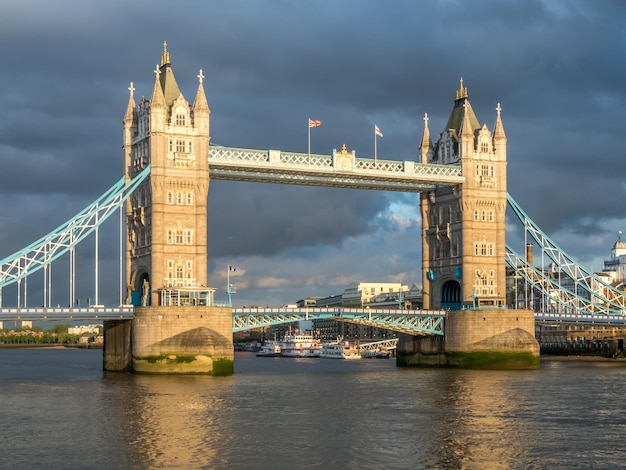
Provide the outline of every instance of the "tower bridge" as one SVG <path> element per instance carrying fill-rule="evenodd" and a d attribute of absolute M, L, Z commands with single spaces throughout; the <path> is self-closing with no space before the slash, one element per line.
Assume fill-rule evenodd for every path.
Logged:
<path fill-rule="evenodd" d="M 493 130 L 479 123 L 469 101 L 468 91 L 461 80 L 449 119 L 436 140 L 432 141 L 426 114 L 417 158 L 394 160 L 361 158 L 344 146 L 328 155 L 234 148 L 210 145 L 210 111 L 200 70 L 195 98 L 191 106 L 182 94 L 175 78 L 166 46 L 156 70 L 152 96 L 135 103 L 133 83 L 123 120 L 124 178 L 71 221 L 0 262 L 0 308 L 2 288 L 15 283 L 18 289 L 18 306 L 29 275 L 44 271 L 44 297 L 41 309 L 0 309 L 0 318 L 79 315 L 83 318 L 105 318 L 105 369 L 168 373 L 201 373 L 232 372 L 232 331 L 317 315 L 375 326 L 384 325 L 401 333 L 398 365 L 421 364 L 435 359 L 437 364 L 466 366 L 496 355 L 500 364 L 537 367 L 539 346 L 534 338 L 534 321 L 567 321 L 581 315 L 592 322 L 596 317 L 618 322 L 623 320 L 624 294 L 581 268 L 534 225 L 506 191 L 507 140 L 498 103 Z M 207 284 L 207 199 L 211 179 L 412 192 L 420 192 L 423 291 L 427 313 L 356 311 L 245 312 L 214 304 L 214 289 Z M 120 230 L 120 307 L 101 307 L 96 296 L 94 310 L 71 308 L 76 293 L 70 287 L 68 310 L 51 306 L 50 265 L 62 255 L 70 256 L 70 279 L 75 275 L 75 247 L 93 232 L 118 208 L 126 230 Z M 529 256 L 518 256 L 505 242 L 505 212 L 508 204 L 538 245 L 571 278 L 571 284 L 554 284 L 541 266 L 535 266 Z M 507 263 L 527 285 L 550 296 L 552 304 L 562 307 L 558 318 L 525 310 L 512 310 L 507 307 Z"/>

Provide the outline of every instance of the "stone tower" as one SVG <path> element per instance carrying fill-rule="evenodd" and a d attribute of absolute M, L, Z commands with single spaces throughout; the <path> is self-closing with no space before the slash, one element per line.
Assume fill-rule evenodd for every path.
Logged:
<path fill-rule="evenodd" d="M 469 101 L 468 92 L 461 79 L 452 111 L 445 128 L 439 135 L 439 140 L 433 145 L 430 138 L 427 114 L 420 149 L 421 162 L 428 163 L 461 165 L 462 173 L 466 179 L 463 184 L 453 187 L 442 187 L 421 196 L 422 234 L 423 257 L 422 264 L 424 291 L 424 304 L 426 308 L 458 310 L 464 306 L 504 306 L 506 297 L 505 224 L 505 212 L 507 204 L 506 168 L 506 138 L 500 115 L 501 108 L 498 103 L 495 125 L 492 132 L 485 125 L 481 126 Z"/>
<path fill-rule="evenodd" d="M 197 77 L 199 81 L 194 103 L 191 107 L 177 86 L 165 42 L 160 64 L 156 66 L 154 86 L 150 100 L 143 97 L 137 106 L 135 103 L 133 86 L 131 82 L 129 100 L 124 118 L 124 136 L 125 174 L 127 179 L 131 179 L 148 165 L 152 165 L 150 176 L 129 199 L 126 206 L 127 237 L 126 244 L 126 277 L 128 285 L 127 303 L 144 306 L 169 305 L 211 305 L 214 289 L 207 288 L 207 197 L 209 185 L 209 176 L 207 160 L 210 140 L 209 127 L 210 112 L 204 90 L 202 69 Z"/>

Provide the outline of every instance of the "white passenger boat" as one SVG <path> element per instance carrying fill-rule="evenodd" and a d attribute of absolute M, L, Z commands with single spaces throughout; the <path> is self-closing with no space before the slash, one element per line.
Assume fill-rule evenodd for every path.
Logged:
<path fill-rule="evenodd" d="M 281 354 L 284 357 L 319 357 L 322 346 L 319 340 L 314 338 L 313 335 L 307 334 L 287 334 L 279 343 Z"/>
<path fill-rule="evenodd" d="M 354 359 L 361 359 L 361 355 L 358 347 L 354 344 L 344 340 L 338 337 L 337 341 L 325 343 L 323 343 L 320 357 L 324 358 L 343 359 L 351 360 Z"/>
<path fill-rule="evenodd" d="M 276 341 L 268 341 L 262 346 L 260 351 L 255 355 L 262 357 L 281 357 L 281 349 L 279 343 Z"/>

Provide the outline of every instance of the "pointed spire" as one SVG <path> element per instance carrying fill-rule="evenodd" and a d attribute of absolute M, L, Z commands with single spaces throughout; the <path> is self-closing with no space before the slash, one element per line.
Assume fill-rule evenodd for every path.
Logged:
<path fill-rule="evenodd" d="M 135 117 L 136 111 L 136 105 L 134 99 L 134 92 L 135 90 L 133 82 L 130 82 L 130 85 L 128 89 L 130 93 L 129 99 L 126 110 L 124 118 L 124 122 L 131 123 Z"/>
<path fill-rule="evenodd" d="M 169 54 L 167 51 L 167 43 L 168 42 L 164 41 L 163 46 L 163 54 L 161 60 L 161 65 L 162 67 L 166 65 L 171 65 L 170 61 Z"/>
<path fill-rule="evenodd" d="M 151 98 L 151 108 L 158 106 L 165 107 L 165 100 L 160 80 L 161 71 L 158 64 L 157 65 L 154 71 L 156 77 L 152 95 Z"/>
<path fill-rule="evenodd" d="M 201 69 L 200 70 L 198 75 L 199 83 L 195 99 L 191 110 L 191 114 L 193 125 L 197 130 L 199 132 L 208 134 L 209 130 L 209 117 L 210 113 L 203 85 L 204 76 Z"/>
<path fill-rule="evenodd" d="M 468 91 L 466 87 L 463 87 L 463 79 L 461 76 L 460 81 L 460 85 L 459 89 L 456 93 L 456 98 L 454 99 L 458 100 L 464 98 L 468 98 Z"/>
<path fill-rule="evenodd" d="M 467 98 L 463 104 L 463 115 L 460 128 L 460 132 L 461 136 L 467 137 L 471 137 L 473 140 L 474 134 L 474 128 L 471 121 L 470 112 L 470 106 Z"/>
<path fill-rule="evenodd" d="M 198 88 L 192 109 L 194 113 L 199 111 L 206 110 L 210 112 L 208 107 L 208 103 L 206 97 L 203 85 L 204 76 L 201 68 L 197 76 L 199 80 Z"/>
<path fill-rule="evenodd" d="M 493 137 L 494 141 L 498 140 L 501 141 L 506 141 L 506 137 L 503 126 L 501 118 L 501 111 L 502 109 L 499 102 L 496 107 L 497 113 L 496 121 L 494 126 Z"/>
<path fill-rule="evenodd" d="M 429 118 L 426 112 L 423 119 L 424 121 L 424 128 L 422 137 L 419 148 L 421 157 L 421 163 L 428 163 L 432 155 L 433 147 L 432 142 L 430 136 L 428 125 Z"/>

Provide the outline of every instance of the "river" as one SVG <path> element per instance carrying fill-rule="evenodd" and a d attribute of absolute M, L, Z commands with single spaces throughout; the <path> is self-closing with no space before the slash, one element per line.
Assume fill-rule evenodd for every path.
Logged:
<path fill-rule="evenodd" d="M 539 371 L 492 371 L 397 368 L 394 360 L 376 359 L 357 360 L 262 358 L 250 353 L 235 353 L 235 374 L 227 377 L 185 376 L 152 376 L 102 372 L 101 350 L 51 349 L 0 349 L 0 469 L 56 468 L 61 469 L 500 469 L 613 469 L 626 467 L 626 414 L 623 403 L 626 369 L 625 363 L 589 362 L 543 362 Z"/>

